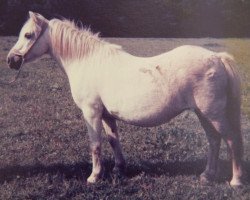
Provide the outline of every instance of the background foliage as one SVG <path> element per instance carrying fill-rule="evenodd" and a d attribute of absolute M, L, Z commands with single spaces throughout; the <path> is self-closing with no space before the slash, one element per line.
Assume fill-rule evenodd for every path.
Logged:
<path fill-rule="evenodd" d="M 80 21 L 85 25 L 90 26 L 95 31 L 101 32 L 103 36 L 116 37 L 250 37 L 250 27 L 248 20 L 250 17 L 250 0 L 210 0 L 206 1 L 202 0 L 113 0 L 18 0 L 0 0 L 0 35 L 17 35 L 22 25 L 26 19 L 28 10 L 39 12 L 48 18 L 59 17 L 64 17 Z"/>

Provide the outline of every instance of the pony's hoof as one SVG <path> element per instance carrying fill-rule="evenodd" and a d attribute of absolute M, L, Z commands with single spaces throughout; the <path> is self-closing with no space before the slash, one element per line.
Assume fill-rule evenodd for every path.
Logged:
<path fill-rule="evenodd" d="M 232 179 L 230 182 L 230 186 L 235 187 L 239 187 L 243 185 L 242 181 L 239 179 Z"/>
<path fill-rule="evenodd" d="M 116 177 L 120 178 L 125 176 L 126 172 L 125 174 L 126 170 L 126 169 L 125 165 L 121 165 L 123 166 L 115 166 L 113 169 L 113 173 Z"/>
<path fill-rule="evenodd" d="M 96 183 L 99 179 L 98 176 L 94 175 L 90 175 L 92 176 L 89 176 L 87 180 L 87 184 L 92 184 Z"/>
<path fill-rule="evenodd" d="M 200 176 L 200 181 L 201 185 L 207 186 L 212 184 L 213 180 L 214 182 L 214 177 L 205 173 L 202 173 Z"/>

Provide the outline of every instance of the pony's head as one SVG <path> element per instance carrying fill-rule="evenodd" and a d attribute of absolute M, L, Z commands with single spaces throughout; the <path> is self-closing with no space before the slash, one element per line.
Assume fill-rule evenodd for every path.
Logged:
<path fill-rule="evenodd" d="M 41 15 L 37 13 L 29 12 L 29 18 L 22 28 L 20 32 L 19 37 L 17 42 L 10 51 L 7 57 L 7 62 L 10 68 L 12 68 L 18 70 L 24 62 L 29 62 L 35 59 L 48 52 L 49 48 L 48 38 L 45 36 L 49 34 L 45 34 L 48 26 L 48 20 L 46 19 Z"/>

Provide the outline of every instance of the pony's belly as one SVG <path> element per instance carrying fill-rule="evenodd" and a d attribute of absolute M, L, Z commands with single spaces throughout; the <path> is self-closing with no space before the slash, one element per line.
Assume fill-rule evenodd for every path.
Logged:
<path fill-rule="evenodd" d="M 136 120 L 130 119 L 118 119 L 126 123 L 137 126 L 146 127 L 152 127 L 160 125 L 168 122 L 173 118 L 182 112 L 175 113 L 170 114 L 172 115 L 165 115 L 153 117 L 140 119 L 134 119 Z"/>
<path fill-rule="evenodd" d="M 160 125 L 169 121 L 176 116 L 182 112 L 186 108 L 178 109 L 173 109 L 169 107 L 166 107 L 159 110 L 160 109 L 153 109 L 148 108 L 148 110 L 143 110 L 135 112 L 137 110 L 131 110 L 130 112 L 114 111 L 110 111 L 109 114 L 113 117 L 117 119 L 132 125 L 147 127 L 150 127 Z"/>
<path fill-rule="evenodd" d="M 130 124 L 141 126 L 154 126 L 162 124 L 170 120 L 184 110 L 189 108 L 189 104 L 181 94 L 177 94 L 177 90 L 173 90 L 167 93 L 167 90 L 159 89 L 161 90 L 149 90 L 149 92 L 142 92 L 141 95 L 139 90 L 136 94 L 130 97 L 128 95 L 122 97 L 117 95 L 116 99 L 114 94 L 113 100 L 107 101 L 103 101 L 105 107 L 109 114 L 117 119 L 121 120 Z"/>

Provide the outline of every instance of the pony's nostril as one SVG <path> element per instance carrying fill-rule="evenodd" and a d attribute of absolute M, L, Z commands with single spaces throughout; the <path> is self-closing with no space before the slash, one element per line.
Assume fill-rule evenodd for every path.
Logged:
<path fill-rule="evenodd" d="M 21 66 L 23 61 L 23 59 L 21 55 L 10 54 L 7 58 L 7 62 L 10 68 L 18 70 Z"/>
<path fill-rule="evenodd" d="M 10 57 L 7 57 L 7 64 L 9 65 L 11 61 Z"/>

